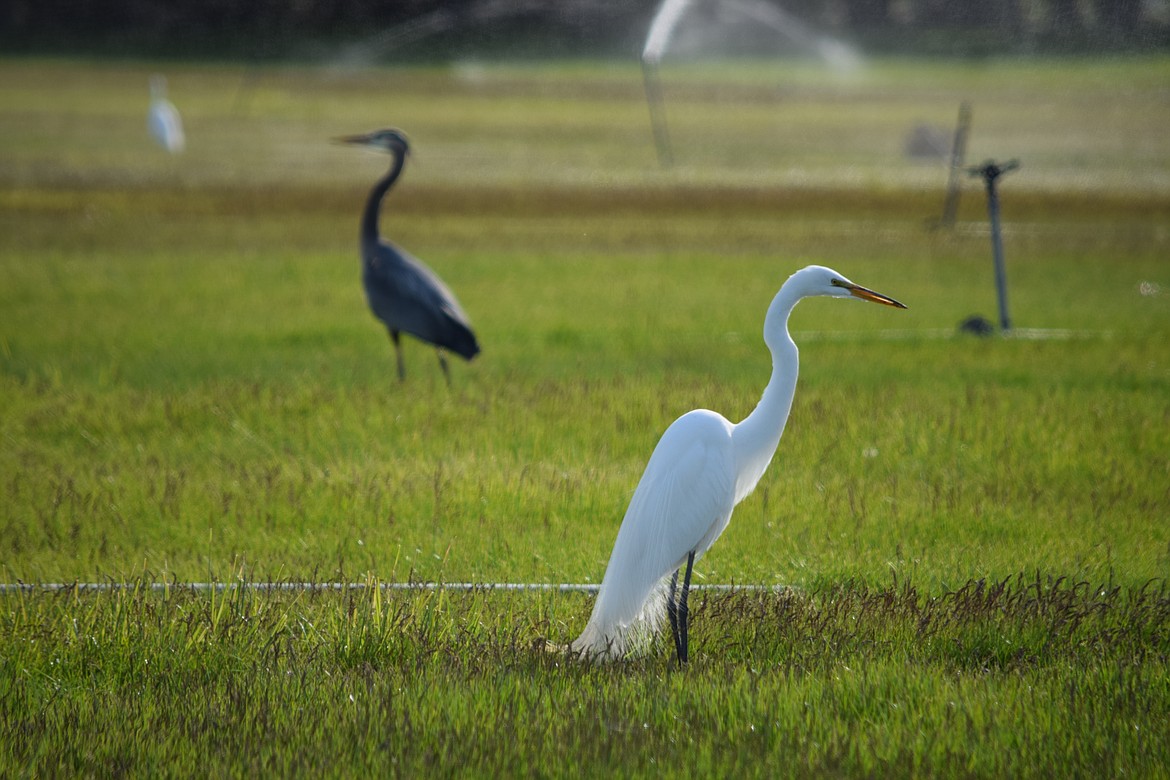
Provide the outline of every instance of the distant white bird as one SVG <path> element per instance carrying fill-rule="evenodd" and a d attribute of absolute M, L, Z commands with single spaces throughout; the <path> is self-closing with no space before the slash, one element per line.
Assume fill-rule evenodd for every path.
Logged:
<path fill-rule="evenodd" d="M 773 371 L 759 404 L 746 419 L 735 425 L 714 411 L 696 410 L 681 416 L 666 430 L 652 454 L 625 514 L 588 624 L 569 649 L 576 655 L 594 658 L 619 658 L 644 648 L 659 627 L 664 611 L 669 619 L 680 663 L 687 662 L 688 615 L 687 600 L 693 563 L 705 553 L 728 525 L 734 507 L 754 489 L 774 455 L 791 408 L 798 374 L 798 350 L 786 327 L 790 313 L 799 301 L 810 296 L 857 298 L 900 308 L 907 308 L 893 299 L 857 285 L 835 271 L 821 266 L 809 266 L 792 275 L 773 298 L 764 322 L 764 341 L 772 353 Z M 679 571 L 686 565 L 681 591 L 677 590 Z"/>
<path fill-rule="evenodd" d="M 172 154 L 181 153 L 185 148 L 185 137 L 178 109 L 166 98 L 167 88 L 165 76 L 154 74 L 150 80 L 151 103 L 148 114 L 148 126 L 150 133 L 157 143 Z"/>

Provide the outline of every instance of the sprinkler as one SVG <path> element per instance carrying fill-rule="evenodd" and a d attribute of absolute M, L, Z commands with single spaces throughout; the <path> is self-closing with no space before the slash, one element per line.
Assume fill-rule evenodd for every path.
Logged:
<path fill-rule="evenodd" d="M 987 192 L 990 229 L 992 241 L 1001 330 L 1006 333 L 1011 329 L 1010 318 L 1008 313 L 1006 279 L 999 215 L 999 207 L 996 182 L 999 177 L 1019 167 L 1019 162 L 1014 159 L 1000 165 L 990 160 L 979 166 L 966 169 L 971 176 L 981 176 L 984 180 Z"/>
<path fill-rule="evenodd" d="M 768 29 L 805 51 L 814 54 L 837 71 L 849 71 L 858 68 L 862 59 L 852 48 L 840 41 L 818 33 L 800 20 L 766 0 L 663 0 L 651 21 L 641 57 L 643 76 L 653 135 L 660 166 L 669 169 L 674 160 L 659 74 L 659 66 L 673 40 L 675 33 L 683 19 L 694 6 L 701 4 L 719 11 L 719 21 L 712 24 L 745 23 Z M 697 30 L 701 28 L 708 40 L 717 41 L 723 37 L 720 31 L 690 19 L 688 27 Z"/>

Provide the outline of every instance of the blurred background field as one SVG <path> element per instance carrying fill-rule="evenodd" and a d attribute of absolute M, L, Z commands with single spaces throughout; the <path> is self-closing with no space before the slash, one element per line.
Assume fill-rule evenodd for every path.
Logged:
<path fill-rule="evenodd" d="M 371 176 L 372 161 L 325 142 L 332 135 L 393 124 L 407 130 L 417 144 L 408 179 L 415 188 L 451 187 L 472 192 L 495 187 L 531 190 L 552 187 L 666 189 L 700 187 L 937 191 L 940 165 L 906 158 L 903 147 L 919 124 L 939 133 L 948 150 L 960 102 L 970 101 L 974 115 L 967 160 L 1015 155 L 1025 162 L 1012 187 L 1063 195 L 1090 192 L 1161 193 L 1170 186 L 1163 132 L 1170 65 L 1160 56 L 1097 60 L 877 60 L 840 72 L 804 60 L 687 61 L 660 66 L 675 165 L 663 170 L 655 155 L 641 71 L 635 62 L 456 62 L 439 66 L 171 65 L 166 68 L 171 96 L 180 106 L 189 138 L 188 151 L 176 160 L 148 149 L 145 136 L 146 83 L 159 64 L 9 60 L 3 66 L 4 177 L 8 186 L 72 183 L 91 187 L 350 186 Z"/>
<path fill-rule="evenodd" d="M 683 62 L 661 68 L 676 163 L 658 164 L 638 66 L 619 62 L 487 63 L 365 68 L 170 63 L 165 70 L 188 130 L 187 152 L 172 156 L 151 145 L 145 129 L 146 82 L 160 64 L 9 59 L 0 68 L 3 426 L 5 580 L 120 579 L 144 572 L 181 578 L 329 578 L 372 573 L 385 579 L 598 581 L 627 498 L 659 434 L 676 415 L 703 405 L 740 419 L 758 398 L 769 369 L 759 334 L 768 300 L 793 269 L 819 261 L 910 304 L 907 313 L 807 302 L 793 315 L 804 362 L 793 417 L 772 471 L 701 569 L 703 581 L 796 584 L 912 573 L 931 587 L 1024 571 L 1135 582 L 1165 574 L 1170 557 L 1166 525 L 1170 302 L 1166 260 L 1170 203 L 1166 59 L 958 62 L 878 60 L 843 75 L 800 61 Z M 382 230 L 432 265 L 454 287 L 481 335 L 482 358 L 455 368 L 455 390 L 445 390 L 430 349 L 410 343 L 406 384 L 395 381 L 389 342 L 361 300 L 356 254 L 356 215 L 386 160 L 329 143 L 332 136 L 389 125 L 403 127 L 415 146 L 404 177 L 388 198 Z M 938 231 L 947 163 L 907 159 L 903 145 L 919 123 L 951 128 L 961 100 L 974 107 L 968 161 L 1018 156 L 1024 167 L 1001 180 L 1012 313 L 1019 328 L 1062 331 L 1060 340 L 954 338 L 958 321 L 975 312 L 996 319 L 984 199 L 978 180 L 966 180 L 956 227 Z"/>
<path fill-rule="evenodd" d="M 212 4 L 41 2 L 0 8 L 0 581 L 103 582 L 121 588 L 5 590 L 0 596 L 0 775 L 651 776 L 1077 777 L 1166 775 L 1170 462 L 1170 17 L 1162 0 L 1052 0 L 975 4 L 898 0 L 792 1 L 783 7 L 829 39 L 830 63 L 805 34 L 777 47 L 766 26 L 726 28 L 716 8 L 762 8 L 749 0 L 705 4 L 658 63 L 674 163 L 659 163 L 639 57 L 658 4 L 581 0 L 570 3 Z M 678 668 L 662 640 L 647 657 L 599 667 L 532 650 L 538 636 L 566 642 L 584 625 L 593 597 L 580 593 L 379 589 L 408 581 L 598 583 L 632 489 L 661 431 L 682 412 L 705 405 L 737 421 L 752 409 L 769 374 L 761 319 L 788 274 L 815 261 L 906 302 L 906 312 L 813 299 L 792 315 L 803 364 L 792 415 L 770 471 L 696 570 L 696 582 L 794 587 L 693 597 L 692 663 Z M 406 130 L 414 151 L 384 210 L 382 231 L 430 264 L 460 296 L 485 351 L 445 386 L 431 349 L 407 340 L 407 381 L 397 382 L 390 342 L 361 297 L 357 215 L 387 159 L 330 143 L 332 137 L 392 125 Z M 948 147 L 961 102 L 973 109 L 967 163 L 1018 158 L 1023 166 L 1000 181 L 1013 335 L 978 338 L 957 331 L 970 314 L 997 317 L 982 184 L 965 176 L 955 224 L 941 227 Z M 186 151 L 167 155 L 147 134 L 148 79 L 164 73 L 187 130 Z M 340 582 L 344 588 L 192 590 L 176 583 Z M 936 148 L 908 156 L 914 137 Z"/>

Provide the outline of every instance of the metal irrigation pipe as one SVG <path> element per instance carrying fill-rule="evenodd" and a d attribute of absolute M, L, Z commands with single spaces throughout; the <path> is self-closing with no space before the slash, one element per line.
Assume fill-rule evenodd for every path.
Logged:
<path fill-rule="evenodd" d="M 108 591 L 146 589 L 156 592 L 172 590 L 213 591 L 217 593 L 234 590 L 263 591 L 343 591 L 365 589 L 372 586 L 365 582 L 175 582 L 126 583 L 109 582 L 33 583 L 0 583 L 0 593 L 44 591 L 56 592 L 67 591 Z M 565 583 L 480 583 L 406 582 L 380 582 L 373 586 L 385 591 L 448 591 L 573 592 L 596 593 L 601 586 L 597 584 Z M 788 586 L 710 584 L 692 586 L 692 590 L 714 592 L 786 592 L 794 589 Z"/>

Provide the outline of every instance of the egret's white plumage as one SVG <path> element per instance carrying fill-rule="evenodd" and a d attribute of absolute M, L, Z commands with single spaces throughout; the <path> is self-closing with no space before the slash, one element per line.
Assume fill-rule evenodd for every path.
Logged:
<path fill-rule="evenodd" d="M 570 648 L 582 656 L 618 658 L 645 648 L 659 627 L 673 593 L 672 575 L 704 554 L 726 528 L 735 505 L 752 492 L 769 465 L 781 437 L 792 403 L 798 374 L 798 350 L 787 329 L 789 315 L 799 301 L 809 296 L 852 297 L 903 308 L 897 301 L 857 285 L 835 271 L 821 266 L 809 266 L 792 275 L 773 298 L 764 322 L 764 340 L 773 357 L 772 375 L 756 408 L 737 425 L 712 410 L 695 410 L 681 416 L 666 430 L 652 454 L 625 514 L 588 624 Z M 683 586 L 681 625 L 671 616 L 681 660 L 685 661 L 686 606 Z"/>
<path fill-rule="evenodd" d="M 185 148 L 185 136 L 180 115 L 166 95 L 167 90 L 165 77 L 156 73 L 150 80 L 151 103 L 148 114 L 148 130 L 157 143 L 172 154 L 181 153 Z"/>

